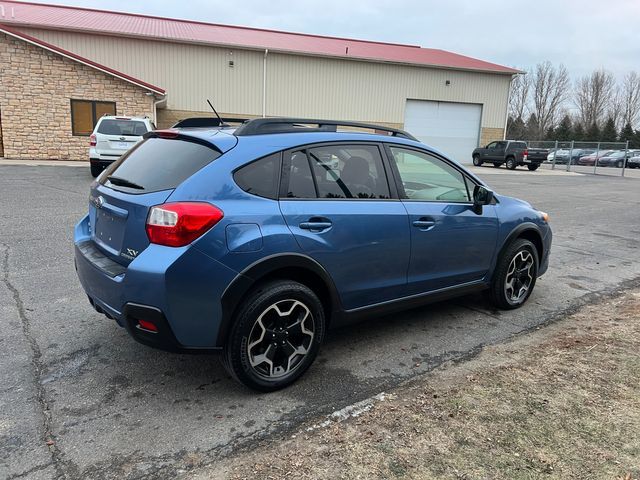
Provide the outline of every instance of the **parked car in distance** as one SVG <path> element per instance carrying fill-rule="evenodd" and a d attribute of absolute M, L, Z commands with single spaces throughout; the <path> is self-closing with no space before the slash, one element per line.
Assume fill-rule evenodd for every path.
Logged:
<path fill-rule="evenodd" d="M 596 151 L 593 149 L 583 149 L 578 148 L 574 149 L 560 149 L 554 152 L 549 153 L 547 157 L 547 161 L 553 163 L 555 157 L 555 165 L 564 164 L 566 165 L 569 160 L 569 156 L 571 156 L 571 164 L 577 164 L 577 162 L 581 157 L 589 155 Z"/>
<path fill-rule="evenodd" d="M 601 150 L 599 152 L 584 156 L 580 157 L 577 162 L 578 165 L 589 166 L 594 166 L 596 162 L 596 157 L 599 161 L 599 159 L 610 154 L 614 152 L 614 150 Z"/>
<path fill-rule="evenodd" d="M 532 171 L 536 170 L 546 157 L 547 154 L 546 149 L 531 149 L 536 151 L 533 157 L 529 159 L 529 151 L 526 142 L 520 141 L 505 140 L 492 142 L 484 147 L 477 147 L 472 153 L 473 165 L 480 166 L 486 163 L 492 163 L 495 167 L 499 167 L 503 164 L 509 169 L 513 170 L 519 165 L 527 165 L 528 169 Z"/>
<path fill-rule="evenodd" d="M 620 151 L 615 151 L 603 157 L 598 160 L 598 166 L 609 167 L 613 167 L 622 168 L 625 164 L 628 159 L 635 156 L 640 152 L 631 150 L 627 151 L 623 150 L 618 150 Z"/>
<path fill-rule="evenodd" d="M 628 160 L 627 167 L 635 169 L 636 168 L 640 168 L 640 152 L 636 154 L 638 155 L 632 157 Z"/>
<path fill-rule="evenodd" d="M 155 129 L 155 124 L 147 117 L 110 116 L 106 115 L 99 119 L 90 138 L 90 146 L 89 153 L 91 176 L 96 177 L 107 167 L 143 139 L 143 135 Z"/>
<path fill-rule="evenodd" d="M 92 306 L 123 327 L 140 343 L 178 352 L 220 351 L 224 366 L 233 378 L 256 390 L 270 391 L 285 387 L 302 375 L 316 357 L 327 328 L 373 315 L 377 316 L 484 289 L 497 308 L 512 309 L 522 306 L 531 295 L 538 277 L 547 271 L 552 238 L 547 214 L 518 199 L 493 193 L 480 178 L 403 131 L 375 125 L 325 120 L 263 118 L 250 120 L 238 128 L 185 128 L 149 132 L 140 145 L 126 153 L 90 185 L 88 212 L 76 225 L 74 235 L 76 272 Z M 380 133 L 335 131 L 338 126 L 367 128 Z"/>

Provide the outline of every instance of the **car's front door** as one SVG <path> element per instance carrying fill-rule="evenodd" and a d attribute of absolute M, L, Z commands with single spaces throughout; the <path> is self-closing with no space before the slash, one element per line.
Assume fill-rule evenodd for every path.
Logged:
<path fill-rule="evenodd" d="M 408 213 L 411 233 L 411 253 L 408 274 L 408 294 L 417 294 L 470 283 L 484 279 L 488 273 L 496 248 L 498 225 L 494 204 L 475 209 L 471 199 L 473 187 L 472 180 L 454 165 L 426 151 L 392 145 L 388 145 L 387 149 L 394 175 L 398 178 L 397 188 Z"/>
<path fill-rule="evenodd" d="M 495 146 L 490 150 L 489 160 L 493 162 L 498 161 L 503 161 L 506 153 L 507 142 L 503 141 L 498 141 L 500 142 L 495 142 Z"/>
<path fill-rule="evenodd" d="M 388 182 L 382 158 L 382 146 L 374 143 L 350 144 L 337 144 L 333 143 L 285 152 L 280 199 L 280 208 L 289 228 L 303 251 L 323 266 L 331 276 L 338 290 L 344 309 L 352 309 L 393 299 L 405 294 L 410 248 L 410 236 L 406 210 L 398 199 L 395 186 Z"/>
<path fill-rule="evenodd" d="M 491 158 L 492 153 L 495 149 L 498 142 L 492 142 L 489 144 L 480 151 L 480 155 L 482 160 L 485 161 L 489 161 Z"/>

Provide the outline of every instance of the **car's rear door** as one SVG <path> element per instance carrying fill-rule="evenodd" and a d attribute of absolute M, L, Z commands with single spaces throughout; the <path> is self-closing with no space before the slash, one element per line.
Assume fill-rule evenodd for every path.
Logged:
<path fill-rule="evenodd" d="M 389 184 L 382 157 L 382 145 L 368 142 L 364 143 L 333 143 L 285 152 L 280 197 L 280 208 L 286 222 L 302 250 L 326 269 L 335 283 L 345 309 L 351 309 L 386 301 L 402 296 L 406 293 L 406 282 L 410 248 L 409 229 L 406 210 L 397 198 L 395 186 Z"/>
<path fill-rule="evenodd" d="M 473 185 L 470 178 L 453 164 L 427 151 L 396 145 L 387 145 L 387 152 L 400 196 L 408 213 L 411 236 L 411 253 L 408 274 L 408 294 L 418 294 L 480 281 L 487 275 L 495 252 L 498 230 L 498 219 L 493 205 L 485 206 L 480 210 L 475 208 L 471 200 Z"/>
<path fill-rule="evenodd" d="M 102 155 L 119 157 L 142 140 L 142 136 L 148 131 L 147 127 L 143 121 L 134 119 L 124 118 L 105 118 L 101 120 L 96 131 L 96 150 Z"/>

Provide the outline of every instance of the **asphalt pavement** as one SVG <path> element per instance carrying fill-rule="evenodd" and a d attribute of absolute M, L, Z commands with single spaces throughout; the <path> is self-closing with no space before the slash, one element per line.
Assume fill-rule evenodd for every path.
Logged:
<path fill-rule="evenodd" d="M 387 317 L 373 318 L 358 325 L 331 331 L 315 364 L 298 383 L 283 391 L 259 395 L 231 381 L 215 355 L 176 355 L 138 345 L 118 325 L 92 310 L 78 282 L 73 268 L 72 227 L 87 209 L 90 176 L 87 167 L 0 165 L 0 478 L 175 478 L 240 448 L 250 448 L 257 438 L 283 433 L 301 421 L 321 416 L 385 390 L 447 362 L 476 354 L 484 345 L 492 344 L 537 327 L 590 302 L 640 283 L 640 179 L 557 172 L 474 168 L 498 192 L 523 198 L 551 215 L 554 239 L 549 272 L 539 280 L 530 301 L 522 308 L 511 312 L 494 311 L 479 294 Z"/>

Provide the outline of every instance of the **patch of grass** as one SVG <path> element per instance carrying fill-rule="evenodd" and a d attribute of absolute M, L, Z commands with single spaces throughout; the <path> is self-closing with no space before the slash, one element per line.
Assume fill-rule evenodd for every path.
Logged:
<path fill-rule="evenodd" d="M 362 416 L 307 434 L 301 433 L 277 446 L 278 451 L 288 453 L 273 457 L 273 444 L 224 460 L 224 469 L 231 478 L 284 478 L 317 478 L 356 478 L 547 479 L 589 479 L 640 480 L 640 293 L 632 292 L 624 297 L 589 307 L 553 325 L 504 345 L 488 348 L 472 361 L 439 369 L 398 390 L 391 399 L 377 404 Z"/>

